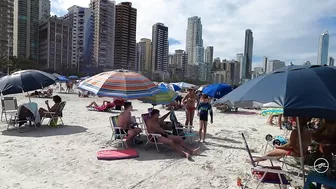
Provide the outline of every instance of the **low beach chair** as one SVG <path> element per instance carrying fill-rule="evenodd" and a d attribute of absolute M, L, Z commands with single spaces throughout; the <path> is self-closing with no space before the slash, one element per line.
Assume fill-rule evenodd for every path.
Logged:
<path fill-rule="evenodd" d="M 50 117 L 43 117 L 41 121 L 41 125 L 42 124 L 45 118 L 49 118 L 48 124 L 47 125 L 53 126 L 57 126 L 58 122 L 59 119 L 61 121 L 61 125 L 64 125 L 64 123 L 62 119 L 63 115 L 63 110 L 66 104 L 66 102 L 64 101 L 60 103 L 59 108 L 56 112 L 45 112 L 47 113 L 44 113 Z"/>
<path fill-rule="evenodd" d="M 118 127 L 118 117 L 120 116 L 112 116 L 108 119 L 110 120 L 110 125 L 112 130 L 111 141 L 116 141 L 117 143 L 121 143 L 122 147 L 124 147 L 125 143 L 124 145 L 124 140 L 126 140 L 127 133 L 125 133 L 123 129 L 120 127 Z"/>
<path fill-rule="evenodd" d="M 190 143 L 193 143 L 193 138 L 197 136 L 195 132 L 193 130 L 193 126 L 185 126 L 178 122 L 175 114 L 174 110 L 171 110 L 170 119 L 178 136 L 185 137 L 189 140 Z"/>
<path fill-rule="evenodd" d="M 161 134 L 149 133 L 147 129 L 146 122 L 150 117 L 150 114 L 148 113 L 144 114 L 141 115 L 143 122 L 142 120 L 143 124 L 143 129 L 145 136 L 146 134 L 147 140 L 147 141 L 145 145 L 146 146 L 150 143 L 154 144 L 158 152 L 160 152 L 159 147 L 158 149 L 158 145 L 160 145 L 163 143 L 159 143 L 157 140 L 157 137 L 162 137 L 162 135 Z"/>
<path fill-rule="evenodd" d="M 7 115 L 7 114 L 11 115 L 15 115 L 17 112 L 18 108 L 17 99 L 14 97 L 2 97 L 1 100 L 2 109 L 1 116 L 1 120 L 2 122 L 3 115 L 4 113 L 6 122 L 8 122 Z"/>
<path fill-rule="evenodd" d="M 288 173 L 282 170 L 281 167 L 277 166 L 261 166 L 257 164 L 254 160 L 244 135 L 242 132 L 242 137 L 244 141 L 246 149 L 248 153 L 251 163 L 253 167 L 251 169 L 251 174 L 245 184 L 244 187 L 246 187 L 248 182 L 250 181 L 252 177 L 259 181 L 257 185 L 256 188 L 257 189 L 261 183 L 270 184 L 274 184 L 279 185 L 280 188 L 290 184 L 286 177 L 287 174 L 288 176 Z"/>
<path fill-rule="evenodd" d="M 9 130 L 12 128 L 17 129 L 20 133 L 20 128 L 29 123 L 30 126 L 32 122 L 35 125 L 33 125 L 36 129 L 35 117 L 33 113 L 23 105 L 20 105 L 18 108 L 17 112 L 15 115 L 11 115 L 10 119 L 8 121 L 7 130 Z M 31 105 L 36 106 L 36 110 L 37 108 L 37 104 L 33 102 L 31 102 Z"/>

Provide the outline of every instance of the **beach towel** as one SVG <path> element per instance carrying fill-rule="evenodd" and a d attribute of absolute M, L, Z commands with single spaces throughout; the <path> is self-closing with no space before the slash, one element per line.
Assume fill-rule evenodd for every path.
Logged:
<path fill-rule="evenodd" d="M 26 108 L 34 115 L 35 119 L 34 121 L 36 124 L 41 122 L 41 118 L 39 113 L 38 111 L 38 107 L 37 103 L 33 102 L 28 102 L 30 103 L 25 103 L 21 105 L 24 106 Z"/>
<path fill-rule="evenodd" d="M 138 152 L 134 149 L 124 149 L 120 150 L 101 150 L 97 152 L 97 159 L 100 160 L 111 160 L 126 159 L 139 157 Z"/>

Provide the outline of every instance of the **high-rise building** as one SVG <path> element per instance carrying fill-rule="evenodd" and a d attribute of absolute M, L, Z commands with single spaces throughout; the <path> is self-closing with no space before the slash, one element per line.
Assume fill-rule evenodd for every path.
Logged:
<path fill-rule="evenodd" d="M 50 11 L 51 7 L 50 0 L 39 0 L 39 20 L 46 19 L 50 17 Z"/>
<path fill-rule="evenodd" d="M 185 51 L 183 50 L 175 50 L 175 52 L 173 55 L 172 64 L 168 66 L 170 67 L 168 69 L 169 73 L 173 79 L 178 80 L 182 80 L 185 78 L 185 74 L 187 62 L 187 55 Z"/>
<path fill-rule="evenodd" d="M 72 67 L 71 63 L 72 29 L 72 23 L 67 20 L 54 16 L 46 19 L 42 20 L 40 27 L 39 36 L 39 45 L 40 43 L 39 50 L 40 51 L 39 58 L 39 62 L 45 69 L 49 69 L 55 71 L 60 71 L 63 69 L 70 68 Z"/>
<path fill-rule="evenodd" d="M 136 54 L 136 35 L 137 13 L 137 9 L 132 7 L 132 3 L 128 2 L 121 2 L 116 7 L 116 25 L 115 34 L 114 63 L 115 61 L 114 68 L 117 69 L 122 69 L 135 70 L 136 68 L 135 64 Z"/>
<path fill-rule="evenodd" d="M 267 68 L 268 57 L 267 59 L 266 55 L 263 59 L 263 71 L 266 72 Z M 255 73 L 255 70 L 254 71 Z"/>
<path fill-rule="evenodd" d="M 334 66 L 334 58 L 333 57 L 329 57 L 329 66 Z"/>
<path fill-rule="evenodd" d="M 109 67 L 113 67 L 114 65 L 115 32 L 116 14 L 116 8 L 115 1 L 109 0 L 91 0 L 90 5 L 91 10 L 92 8 L 93 14 L 93 24 L 94 22 L 93 31 L 93 65 L 97 67 L 100 66 L 105 67 L 105 66 Z"/>
<path fill-rule="evenodd" d="M 213 62 L 213 58 L 214 48 L 213 46 L 207 46 L 205 50 L 204 56 L 205 58 L 204 62 L 207 63 L 211 63 Z"/>
<path fill-rule="evenodd" d="M 245 69 L 245 75 L 242 76 L 246 76 L 242 79 L 251 79 L 252 64 L 253 50 L 253 32 L 249 29 L 248 28 L 245 32 L 245 36 L 244 53 L 244 61 L 247 63 L 244 63 Z"/>
<path fill-rule="evenodd" d="M 253 79 L 258 77 L 264 74 L 264 72 L 265 72 L 263 67 L 255 67 L 253 71 L 253 76 L 252 74 Z"/>
<path fill-rule="evenodd" d="M 148 75 L 151 71 L 152 67 L 151 66 L 151 60 L 152 56 L 151 55 L 152 51 L 152 47 L 151 40 L 146 38 L 142 38 L 137 44 L 137 60 L 138 70 L 142 73 L 146 75 Z"/>
<path fill-rule="evenodd" d="M 12 0 L 0 0 L 0 56 L 6 56 L 8 57 L 13 56 L 13 26 L 14 8 L 14 4 Z"/>
<path fill-rule="evenodd" d="M 167 72 L 168 66 L 168 55 L 169 51 L 168 36 L 168 27 L 161 23 L 157 23 L 153 25 L 152 30 L 152 70 L 156 72 Z"/>
<path fill-rule="evenodd" d="M 71 62 L 72 66 L 87 67 L 91 66 L 92 62 L 93 40 L 93 12 L 91 8 L 85 8 L 75 5 L 69 8 L 68 7 L 68 12 L 63 18 L 71 22 L 72 24 L 72 50 L 71 48 L 72 53 Z"/>
<path fill-rule="evenodd" d="M 188 64 L 191 65 L 196 65 L 198 61 L 199 62 L 203 62 L 205 60 L 200 58 L 203 56 L 199 55 L 202 50 L 199 48 L 203 48 L 202 29 L 201 18 L 196 16 L 195 16 L 193 17 L 188 18 L 188 23 L 186 35 L 186 51 L 188 55 Z M 195 51 L 199 51 L 200 52 L 195 52 Z"/>
<path fill-rule="evenodd" d="M 267 65 L 267 69 L 266 73 L 269 73 L 281 68 L 285 67 L 285 65 L 286 67 L 285 62 L 278 60 L 269 60 Z"/>
<path fill-rule="evenodd" d="M 329 42 L 329 35 L 327 30 L 320 35 L 319 42 L 318 50 L 317 63 L 319 65 L 326 65 L 328 64 L 328 60 Z"/>
<path fill-rule="evenodd" d="M 240 66 L 239 67 L 239 78 L 240 82 L 241 82 L 246 79 L 246 67 L 247 67 L 246 65 L 247 61 L 246 63 L 246 58 L 243 53 L 238 53 L 236 56 L 237 61 L 238 61 Z"/>
<path fill-rule="evenodd" d="M 173 59 L 173 54 L 169 54 L 168 57 L 168 66 L 170 64 L 174 64 Z"/>
<path fill-rule="evenodd" d="M 20 58 L 24 58 L 34 60 L 38 60 L 39 56 L 39 43 L 38 45 L 39 37 L 39 0 L 14 0 L 14 19 L 13 42 L 13 55 Z"/>

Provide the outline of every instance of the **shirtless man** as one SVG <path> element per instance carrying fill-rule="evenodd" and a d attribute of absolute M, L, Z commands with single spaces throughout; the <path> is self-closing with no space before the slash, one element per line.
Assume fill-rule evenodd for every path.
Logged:
<path fill-rule="evenodd" d="M 195 103 L 197 103 L 197 96 L 193 88 L 190 88 L 188 93 L 182 100 L 182 101 L 185 106 L 186 110 L 186 119 L 185 126 L 189 126 L 188 125 L 192 126 L 193 124 L 193 120 L 195 112 L 196 106 L 195 108 Z"/>
<path fill-rule="evenodd" d="M 141 129 L 139 128 L 132 128 L 131 117 L 131 111 L 133 107 L 132 106 L 131 102 L 125 102 L 124 105 L 124 111 L 121 113 L 120 114 L 118 118 L 118 126 L 122 128 L 125 133 L 127 133 L 126 143 L 126 147 L 128 147 L 133 144 L 133 140 L 140 132 L 141 134 Z"/>
<path fill-rule="evenodd" d="M 150 133 L 161 134 L 161 137 L 158 137 L 158 142 L 161 143 L 169 145 L 176 151 L 180 153 L 186 157 L 187 159 L 191 159 L 191 155 L 196 155 L 199 153 L 200 147 L 193 149 L 185 144 L 183 140 L 180 136 L 167 135 L 164 130 L 160 127 L 160 123 L 159 125 L 160 117 L 159 119 L 160 114 L 159 110 L 155 109 L 153 109 L 150 114 L 151 114 L 151 117 L 147 120 L 146 124 L 148 132 Z"/>

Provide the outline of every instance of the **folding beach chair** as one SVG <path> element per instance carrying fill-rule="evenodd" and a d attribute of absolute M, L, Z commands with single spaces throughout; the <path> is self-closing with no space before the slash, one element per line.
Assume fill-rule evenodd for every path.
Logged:
<path fill-rule="evenodd" d="M 242 135 L 251 163 L 253 167 L 251 169 L 251 175 L 247 181 L 244 186 L 246 187 L 248 182 L 250 181 L 253 176 L 257 181 L 258 179 L 258 184 L 255 189 L 257 189 L 261 183 L 271 184 L 275 184 L 279 185 L 280 188 L 290 184 L 286 177 L 288 173 L 282 170 L 281 167 L 277 166 L 261 166 L 257 164 L 254 160 L 244 135 L 242 132 Z"/>
<path fill-rule="evenodd" d="M 191 143 L 193 142 L 193 138 L 197 136 L 195 132 L 194 134 L 193 127 L 191 126 L 184 126 L 180 123 L 177 120 L 174 110 L 171 110 L 170 119 L 173 124 L 175 130 L 177 135 L 182 137 L 186 137 L 189 141 Z"/>
<path fill-rule="evenodd" d="M 7 115 L 7 114 L 11 115 L 15 115 L 16 114 L 18 109 L 17 100 L 15 97 L 2 97 L 1 99 L 2 109 L 1 116 L 1 120 L 2 122 L 3 115 L 4 113 L 6 122 L 8 122 Z"/>
<path fill-rule="evenodd" d="M 57 126 L 58 122 L 59 119 L 61 121 L 61 125 L 64 125 L 64 123 L 62 119 L 63 115 L 63 110 L 66 104 L 66 102 L 64 101 L 60 103 L 59 108 L 56 112 L 46 112 L 44 113 L 49 116 L 46 118 L 49 118 L 48 125 L 55 126 Z M 44 115 L 41 121 L 41 125 L 46 117 Z"/>
<path fill-rule="evenodd" d="M 143 120 L 143 130 L 147 138 L 147 141 L 145 145 L 146 146 L 150 143 L 154 144 L 158 152 L 160 152 L 158 146 L 159 145 L 163 144 L 158 142 L 158 137 L 162 137 L 162 135 L 161 134 L 149 133 L 147 129 L 146 122 L 150 117 L 150 114 L 148 113 L 145 114 L 142 114 L 141 116 Z"/>
<path fill-rule="evenodd" d="M 119 143 L 121 143 L 122 147 L 124 147 L 124 141 L 126 138 L 127 134 L 122 128 L 118 126 L 118 117 L 120 116 L 112 116 L 108 119 L 110 120 L 110 125 L 112 130 L 111 141 L 115 141 Z"/>
<path fill-rule="evenodd" d="M 28 122 L 31 126 L 31 123 L 33 123 L 35 128 L 36 128 L 35 117 L 33 113 L 23 105 L 20 105 L 18 108 L 17 112 L 15 115 L 11 115 L 10 119 L 8 121 L 7 130 L 10 130 L 11 127 L 17 129 L 20 133 L 20 128 L 27 124 Z M 30 103 L 38 108 L 37 107 L 37 104 L 32 102 Z"/>

